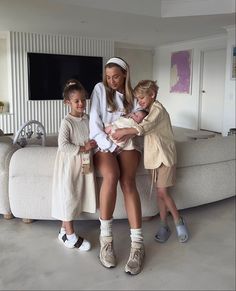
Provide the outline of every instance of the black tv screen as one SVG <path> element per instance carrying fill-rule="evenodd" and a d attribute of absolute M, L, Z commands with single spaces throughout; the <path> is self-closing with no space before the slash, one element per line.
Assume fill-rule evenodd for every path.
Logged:
<path fill-rule="evenodd" d="M 74 78 L 80 81 L 87 91 L 89 96 L 91 93 L 95 84 L 102 80 L 103 62 L 102 57 L 66 55 L 52 54 L 41 53 L 27 53 L 28 63 L 29 96 L 29 100 L 53 100 L 62 99 L 62 93 L 66 82 L 70 79 Z"/>

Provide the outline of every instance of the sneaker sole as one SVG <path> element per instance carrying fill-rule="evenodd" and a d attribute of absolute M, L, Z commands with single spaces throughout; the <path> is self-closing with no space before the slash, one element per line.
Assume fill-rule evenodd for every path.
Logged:
<path fill-rule="evenodd" d="M 106 268 L 111 269 L 116 267 L 116 265 L 107 264 L 102 261 L 99 255 L 98 257 L 100 262 L 102 266 Z"/>

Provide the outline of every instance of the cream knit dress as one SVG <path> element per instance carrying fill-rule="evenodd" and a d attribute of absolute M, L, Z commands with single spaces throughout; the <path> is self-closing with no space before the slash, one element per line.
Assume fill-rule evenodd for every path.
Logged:
<path fill-rule="evenodd" d="M 52 217 L 53 217 L 62 221 L 72 221 L 78 217 L 82 211 L 92 213 L 96 212 L 96 186 L 93 172 L 86 174 L 82 174 L 82 157 L 83 153 L 79 153 L 80 146 L 83 146 L 85 142 L 89 139 L 89 124 L 88 117 L 85 113 L 83 117 L 74 117 L 69 114 L 62 120 L 59 133 L 58 142 L 58 149 L 55 161 L 54 170 L 52 192 Z"/>

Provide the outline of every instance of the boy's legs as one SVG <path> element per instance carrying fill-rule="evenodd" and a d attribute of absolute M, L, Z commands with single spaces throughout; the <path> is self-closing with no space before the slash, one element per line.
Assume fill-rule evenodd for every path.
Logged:
<path fill-rule="evenodd" d="M 176 170 L 175 166 L 167 167 L 162 164 L 158 170 L 157 187 L 157 197 L 160 213 L 161 222 L 161 226 L 156 236 L 156 239 L 161 242 L 165 242 L 169 238 L 170 234 L 170 230 L 167 224 L 167 211 L 170 211 L 175 223 L 177 232 L 180 242 L 184 242 L 188 239 L 188 235 L 186 227 L 183 220 L 180 216 L 179 212 L 173 199 L 168 193 L 168 187 L 173 186 L 175 182 L 175 174 Z"/>

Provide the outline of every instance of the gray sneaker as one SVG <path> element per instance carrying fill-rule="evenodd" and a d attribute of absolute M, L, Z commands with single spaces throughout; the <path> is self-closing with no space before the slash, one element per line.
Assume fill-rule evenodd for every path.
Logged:
<path fill-rule="evenodd" d="M 113 240 L 112 236 L 100 236 L 100 253 L 99 257 L 102 264 L 104 266 L 107 268 L 111 268 L 116 266 L 116 259 L 113 248 Z"/>
<path fill-rule="evenodd" d="M 130 255 L 127 263 L 125 267 L 125 272 L 131 274 L 131 275 L 135 275 L 141 272 L 143 265 L 145 254 L 144 243 L 132 242 L 131 245 Z"/>

